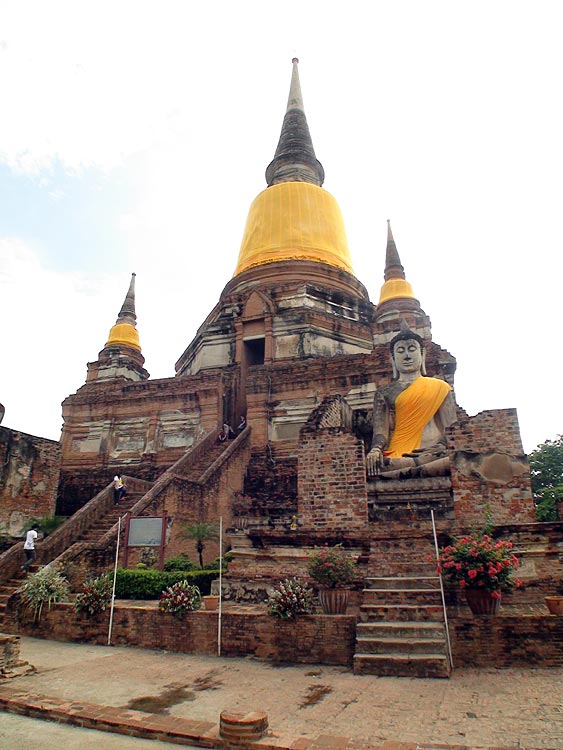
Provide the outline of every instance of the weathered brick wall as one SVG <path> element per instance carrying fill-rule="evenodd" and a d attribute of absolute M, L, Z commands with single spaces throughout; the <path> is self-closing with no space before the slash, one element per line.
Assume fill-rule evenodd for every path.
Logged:
<path fill-rule="evenodd" d="M 365 530 L 367 523 L 367 492 L 363 442 L 350 432 L 348 426 L 351 422 L 351 411 L 340 397 L 332 397 L 324 400 L 320 407 L 314 411 L 301 433 L 298 454 L 298 519 L 303 528 L 314 528 L 322 531 L 339 530 L 347 532 Z"/>
<path fill-rule="evenodd" d="M 0 675 L 16 666 L 20 661 L 20 637 L 15 635 L 0 634 Z"/>
<path fill-rule="evenodd" d="M 513 616 L 451 618 L 449 622 L 454 664 L 458 667 L 523 667 L 528 668 L 558 666 L 563 665 L 563 619 L 555 616 L 524 616 Z"/>
<path fill-rule="evenodd" d="M 227 599 L 239 601 L 264 601 L 264 592 L 271 593 L 270 588 L 285 578 L 297 577 L 307 583 L 314 589 L 318 589 L 318 584 L 311 579 L 307 570 L 309 555 L 325 543 L 332 545 L 341 543 L 354 564 L 350 595 L 350 606 L 359 606 L 367 572 L 366 566 L 359 561 L 366 550 L 359 546 L 351 546 L 346 538 L 346 529 L 316 535 L 307 530 L 299 529 L 299 531 L 275 532 L 260 532 L 258 536 L 261 546 L 243 546 L 250 538 L 237 535 L 230 536 L 233 543 L 233 556 L 223 580 Z M 260 592 L 260 596 L 253 596 L 255 592 Z M 253 538 L 253 533 L 249 531 L 249 537 Z"/>
<path fill-rule="evenodd" d="M 452 470 L 452 484 L 454 495 L 454 505 L 456 518 L 463 529 L 468 529 L 474 525 L 482 525 L 485 519 L 487 511 L 490 511 L 494 523 L 503 523 L 519 521 L 524 523 L 533 521 L 535 516 L 532 499 L 528 488 L 530 479 L 522 478 L 511 481 L 500 487 L 492 485 L 481 480 L 477 477 L 469 477 L 460 473 L 454 466 Z"/>
<path fill-rule="evenodd" d="M 153 482 L 208 431 L 217 429 L 222 422 L 222 394 L 230 389 L 232 374 L 221 369 L 201 373 L 197 376 L 144 381 L 132 383 L 120 379 L 88 383 L 63 402 L 64 425 L 61 440 L 62 449 L 59 511 L 65 514 L 72 514 L 111 481 L 117 471 Z"/>
<path fill-rule="evenodd" d="M 350 666 L 355 649 L 356 617 L 351 615 L 330 616 L 322 615 L 299 616 L 295 621 L 281 621 L 262 612 L 245 613 L 222 611 L 221 653 L 224 657 L 252 657 L 282 663 L 314 663 Z M 546 667 L 563 665 L 563 618 L 546 615 L 476 617 L 470 616 L 449 617 L 454 667 Z M 115 607 L 111 643 L 146 648 L 158 648 L 175 652 L 213 655 L 217 653 L 218 613 L 202 611 L 191 613 L 180 619 L 159 612 L 157 608 L 133 608 L 120 603 Z M 66 603 L 42 612 L 40 624 L 34 625 L 29 610 L 18 615 L 13 607 L 9 610 L 7 626 L 14 633 L 53 640 L 107 644 L 109 612 L 90 618 L 75 612 L 72 604 Z"/>
<path fill-rule="evenodd" d="M 242 614 L 223 611 L 222 616 L 221 655 L 233 657 L 253 656 L 257 658 L 277 662 L 351 665 L 355 641 L 355 617 L 346 615 L 333 616 L 311 615 L 300 617 L 295 621 L 282 621 L 265 613 Z M 217 651 L 218 612 L 202 611 L 187 614 L 182 620 L 163 613 L 156 608 L 134 608 L 119 605 L 115 607 L 112 631 L 112 644 L 169 650 L 176 652 L 215 655 Z M 9 628 L 14 632 L 61 641 L 74 641 L 107 644 L 109 612 L 90 618 L 76 612 L 70 602 L 43 612 L 39 625 L 33 625 L 31 613 L 23 612 L 19 620 L 12 609 Z"/>
<path fill-rule="evenodd" d="M 491 512 L 493 523 L 528 522 L 535 520 L 535 514 L 527 459 L 523 452 L 516 409 L 488 410 L 469 418 L 460 408 L 458 412 L 458 422 L 449 428 L 448 437 L 452 462 L 451 475 L 456 519 L 462 528 L 469 528 L 473 525 L 483 523 L 487 509 Z"/>
<path fill-rule="evenodd" d="M 275 448 L 270 451 L 261 448 L 252 453 L 246 472 L 244 483 L 244 494 L 252 498 L 252 506 L 249 511 L 249 515 L 274 518 L 287 517 L 297 512 L 297 458 L 284 456 Z"/>
<path fill-rule="evenodd" d="M 458 409 L 457 420 L 448 430 L 449 442 L 456 451 L 463 450 L 484 453 L 491 451 L 513 455 L 523 455 L 523 449 L 516 409 L 499 409 L 483 411 L 471 417 L 466 414 L 462 409 Z"/>
<path fill-rule="evenodd" d="M 224 531 L 232 525 L 231 505 L 234 493 L 241 492 L 250 450 L 250 435 L 241 435 L 238 440 L 231 443 L 227 449 L 205 472 L 199 481 L 192 481 L 176 475 L 160 492 L 156 486 L 149 494 L 149 502 L 143 511 L 144 516 L 159 516 L 165 511 L 173 520 L 170 537 L 166 547 L 166 559 L 181 553 L 187 554 L 192 561 L 197 561 L 196 541 L 183 538 L 183 527 L 201 522 L 216 523 L 222 517 Z M 211 539 L 205 542 L 204 563 L 210 562 L 219 555 L 219 541 Z M 135 560 L 134 553 L 130 559 L 131 565 Z"/>
<path fill-rule="evenodd" d="M 28 518 L 55 514 L 61 450 L 58 442 L 16 431 L 0 426 L 0 535 L 20 536 L 23 525 Z"/>

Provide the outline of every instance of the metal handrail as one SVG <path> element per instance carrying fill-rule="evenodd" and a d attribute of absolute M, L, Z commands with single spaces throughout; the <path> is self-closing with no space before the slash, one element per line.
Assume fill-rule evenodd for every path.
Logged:
<path fill-rule="evenodd" d="M 431 515 L 434 541 L 437 567 L 440 584 L 443 611 L 446 634 L 448 653 L 451 668 L 454 668 L 451 645 L 449 630 L 444 591 L 443 581 L 439 564 L 439 550 L 433 509 L 430 510 Z"/>

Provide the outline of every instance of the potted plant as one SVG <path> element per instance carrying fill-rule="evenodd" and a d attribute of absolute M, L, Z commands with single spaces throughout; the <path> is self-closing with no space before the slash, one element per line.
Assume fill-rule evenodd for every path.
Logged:
<path fill-rule="evenodd" d="M 545 602 L 548 609 L 551 615 L 563 616 L 563 582 L 561 581 L 557 589 L 558 594 L 554 595 L 545 596 Z"/>
<path fill-rule="evenodd" d="M 282 580 L 274 589 L 267 601 L 268 613 L 282 619 L 292 619 L 301 614 L 308 614 L 314 611 L 313 591 L 307 584 L 297 578 Z"/>
<path fill-rule="evenodd" d="M 204 610 L 209 611 L 217 611 L 219 604 L 219 599 L 220 599 L 218 595 L 209 594 L 202 597 L 203 605 Z"/>
<path fill-rule="evenodd" d="M 345 614 L 348 603 L 349 593 L 348 585 L 354 579 L 354 564 L 351 558 L 343 549 L 341 545 L 331 547 L 326 545 L 316 550 L 309 555 L 307 569 L 310 576 L 319 586 L 319 600 L 325 614 Z"/>
<path fill-rule="evenodd" d="M 441 550 L 438 561 L 438 572 L 449 582 L 463 590 L 468 604 L 474 615 L 492 615 L 498 612 L 503 591 L 521 585 L 521 581 L 513 576 L 520 565 L 512 550 L 513 542 L 493 539 L 487 532 L 473 532 L 473 533 L 454 539 L 452 543 Z"/>

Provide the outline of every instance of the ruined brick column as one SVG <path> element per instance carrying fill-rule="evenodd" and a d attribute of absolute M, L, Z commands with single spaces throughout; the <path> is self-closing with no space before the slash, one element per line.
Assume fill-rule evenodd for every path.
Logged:
<path fill-rule="evenodd" d="M 366 475 L 363 443 L 350 430 L 352 413 L 349 406 L 341 396 L 326 398 L 312 414 L 301 431 L 298 452 L 298 518 L 300 526 L 305 530 L 343 532 L 356 532 L 365 530 L 368 522 Z"/>

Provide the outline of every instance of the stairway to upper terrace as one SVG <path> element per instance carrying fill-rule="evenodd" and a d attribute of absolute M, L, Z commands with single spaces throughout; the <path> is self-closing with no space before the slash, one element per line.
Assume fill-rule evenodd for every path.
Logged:
<path fill-rule="evenodd" d="M 124 475 L 127 493 L 116 507 L 113 501 L 113 483 L 109 485 L 83 506 L 47 538 L 37 544 L 37 560 L 30 569 L 31 574 L 49 563 L 55 562 L 64 568 L 79 568 L 74 562 L 82 562 L 89 553 L 102 566 L 114 557 L 117 534 L 118 519 L 128 513 L 133 517 L 147 514 L 147 510 L 169 491 L 176 480 L 192 483 L 203 492 L 212 475 L 220 471 L 228 456 L 244 445 L 250 434 L 249 427 L 234 440 L 223 443 L 215 442 L 215 432 L 209 434 L 189 450 L 153 483 Z M 0 631 L 4 627 L 10 600 L 26 577 L 21 568 L 24 556 L 22 543 L 18 542 L 0 556 Z"/>

